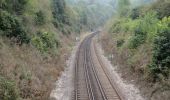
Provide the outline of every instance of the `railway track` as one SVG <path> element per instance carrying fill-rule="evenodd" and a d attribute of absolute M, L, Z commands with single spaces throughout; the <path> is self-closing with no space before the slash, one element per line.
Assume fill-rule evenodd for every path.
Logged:
<path fill-rule="evenodd" d="M 73 100 L 123 100 L 118 93 L 109 75 L 105 69 L 104 65 L 98 55 L 96 51 L 96 49 L 92 42 L 93 37 L 99 32 L 94 32 L 94 33 L 88 36 L 84 39 L 80 45 L 78 50 L 76 54 L 75 68 L 74 91 Z"/>

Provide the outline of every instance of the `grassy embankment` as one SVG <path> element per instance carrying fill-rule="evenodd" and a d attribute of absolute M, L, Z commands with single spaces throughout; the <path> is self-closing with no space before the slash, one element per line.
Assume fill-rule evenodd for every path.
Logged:
<path fill-rule="evenodd" d="M 169 100 L 170 86 L 170 31 L 170 12 L 169 14 L 170 6 L 170 2 L 167 0 L 161 0 L 157 2 L 153 3 L 149 5 L 144 5 L 132 8 L 128 2 L 128 0 L 124 0 L 124 3 L 120 2 L 119 14 L 114 17 L 108 23 L 105 28 L 105 33 L 102 38 L 103 47 L 107 53 L 107 55 L 114 54 L 113 63 L 119 66 L 118 69 L 123 73 L 122 76 L 128 80 L 135 80 L 135 82 L 139 87 L 141 91 L 145 96 L 154 100 Z"/>
<path fill-rule="evenodd" d="M 56 20 L 53 13 L 55 9 L 53 5 L 54 4 L 52 0 L 1 0 L 0 3 L 0 69 L 1 67 L 0 74 L 0 100 L 15 100 L 22 99 L 20 100 L 26 99 L 35 100 L 33 99 L 40 100 L 47 100 L 53 87 L 55 82 L 60 74 L 60 72 L 64 69 L 65 63 L 66 58 L 67 60 L 67 54 L 71 51 L 71 47 L 73 44 L 73 38 L 75 34 L 70 34 L 74 31 L 70 30 L 69 38 L 67 34 L 69 29 L 61 28 L 66 31 L 62 31 L 54 26 L 54 20 Z M 61 24 L 65 24 L 64 22 L 58 22 Z M 63 12 L 65 15 L 65 6 Z M 58 4 L 61 5 L 61 3 Z"/>

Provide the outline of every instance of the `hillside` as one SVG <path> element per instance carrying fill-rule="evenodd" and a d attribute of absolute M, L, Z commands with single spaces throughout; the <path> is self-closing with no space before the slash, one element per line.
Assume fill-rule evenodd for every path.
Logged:
<path fill-rule="evenodd" d="M 169 56 L 170 44 L 170 15 L 169 11 L 170 9 L 170 4 L 169 0 L 158 0 L 155 2 L 144 2 L 144 4 L 139 3 L 137 0 L 130 1 L 126 0 L 118 1 L 118 13 L 111 19 L 109 21 L 105 27 L 104 35 L 103 33 L 102 38 L 102 44 L 107 56 L 111 58 L 113 65 L 118 66 L 118 70 L 122 73 L 122 77 L 126 79 L 128 82 L 136 84 L 139 88 L 142 94 L 149 100 L 168 100 L 170 91 L 169 92 L 170 86 L 170 61 Z"/>
<path fill-rule="evenodd" d="M 72 37 L 68 37 L 64 34 L 69 34 L 75 31 L 68 32 L 72 26 L 69 26 L 62 29 L 57 27 L 53 24 L 57 19 L 53 13 L 60 15 L 66 14 L 65 7 L 60 6 L 65 10 L 61 13 L 55 12 L 53 2 L 55 2 L 54 4 L 62 5 L 63 1 L 57 2 L 59 0 L 48 1 L 50 0 L 1 0 L 0 3 L 0 69 L 1 67 L 0 74 L 0 100 L 10 100 L 27 99 L 34 100 L 32 99 L 41 100 L 47 100 L 53 87 L 54 83 L 62 70 L 64 69 L 65 63 L 64 63 L 66 59 L 70 49 L 72 44 Z M 64 21 L 68 18 L 63 18 L 63 21 L 57 24 L 66 24 Z M 65 16 L 69 17 L 70 15 Z"/>
<path fill-rule="evenodd" d="M 105 6 L 105 8 L 99 8 L 103 12 L 98 11 L 100 4 L 89 5 L 87 2 L 75 2 L 76 4 L 74 5 L 68 1 L 60 0 L 0 0 L 0 69 L 0 100 L 45 100 L 49 99 L 49 95 L 54 87 L 55 82 L 60 74 L 64 69 L 66 65 L 66 61 L 71 51 L 75 41 L 75 37 L 79 36 L 83 32 L 93 30 L 106 21 L 111 16 L 113 11 L 109 5 Z M 106 9 L 111 9 L 108 11 L 104 10 Z"/>

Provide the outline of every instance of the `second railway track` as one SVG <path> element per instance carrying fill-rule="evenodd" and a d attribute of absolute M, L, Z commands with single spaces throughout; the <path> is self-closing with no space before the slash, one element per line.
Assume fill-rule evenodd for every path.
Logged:
<path fill-rule="evenodd" d="M 73 100 L 122 100 L 120 96 L 110 78 L 104 67 L 103 62 L 102 64 L 101 60 L 96 52 L 95 46 L 92 43 L 92 38 L 99 32 L 94 32 L 94 33 L 88 36 L 84 39 L 80 45 L 76 55 L 75 68 L 75 72 L 74 87 L 74 91 Z"/>

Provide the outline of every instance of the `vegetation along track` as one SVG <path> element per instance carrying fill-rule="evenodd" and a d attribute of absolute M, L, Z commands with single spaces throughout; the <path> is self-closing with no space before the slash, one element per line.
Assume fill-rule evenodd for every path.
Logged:
<path fill-rule="evenodd" d="M 97 31 L 90 35 L 85 38 L 80 45 L 78 50 L 77 52 L 75 64 L 75 79 L 73 100 L 122 100 L 122 99 L 115 88 L 115 87 L 108 74 L 101 60 L 97 54 L 96 50 L 93 44 L 92 43 L 92 39 L 95 35 L 99 33 L 99 31 Z"/>

